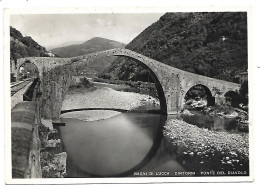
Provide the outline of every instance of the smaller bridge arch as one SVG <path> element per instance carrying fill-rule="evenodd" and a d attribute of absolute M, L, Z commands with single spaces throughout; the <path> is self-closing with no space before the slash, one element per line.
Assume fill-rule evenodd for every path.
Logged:
<path fill-rule="evenodd" d="M 16 73 L 15 71 L 16 80 L 18 80 L 19 82 L 20 78 L 20 70 L 24 65 L 26 68 L 26 65 L 33 65 L 33 67 L 29 68 L 33 70 L 31 71 L 34 71 L 34 77 L 38 77 L 40 72 L 40 70 L 38 66 L 32 61 L 28 59 L 23 60 L 25 61 L 21 61 L 17 64 Z"/>
<path fill-rule="evenodd" d="M 200 97 L 201 98 L 205 97 L 206 94 L 207 104 L 207 106 L 211 106 L 215 105 L 215 99 L 213 95 L 213 91 L 210 88 L 203 84 L 199 83 L 194 85 L 190 87 L 189 87 L 184 91 L 183 100 L 183 105 L 185 101 L 185 98 L 190 97 L 195 97 L 196 95 Z M 190 90 L 199 90 L 198 92 L 194 91 L 195 94 L 190 94 L 188 93 L 192 91 Z M 204 94 L 202 93 L 201 95 L 201 93 L 204 89 Z"/>
<path fill-rule="evenodd" d="M 227 91 L 224 95 L 225 99 L 225 101 L 230 103 L 230 105 L 232 105 L 234 107 L 238 107 L 240 101 L 240 97 L 239 93 L 233 90 L 231 90 Z"/>

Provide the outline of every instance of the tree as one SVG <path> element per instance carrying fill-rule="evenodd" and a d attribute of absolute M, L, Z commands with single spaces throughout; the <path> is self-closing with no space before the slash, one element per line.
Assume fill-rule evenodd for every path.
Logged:
<path fill-rule="evenodd" d="M 245 80 L 242 84 L 240 89 L 239 92 L 241 99 L 242 103 L 246 104 L 247 106 L 248 102 L 248 82 L 246 81 Z"/>
<path fill-rule="evenodd" d="M 158 21 L 147 28 L 126 46 L 126 48 L 161 62 L 180 69 L 207 76 L 232 82 L 236 72 L 244 70 L 247 70 L 248 57 L 247 52 L 247 12 L 207 12 L 205 13 L 167 13 L 161 17 Z M 129 74 L 129 71 L 138 70 L 134 68 L 129 69 L 125 68 L 132 66 L 129 59 L 117 58 L 107 71 L 120 80 L 120 76 L 124 76 L 124 80 L 129 80 L 132 78 L 143 78 L 139 73 L 143 73 L 140 68 L 138 72 L 131 72 L 137 75 Z M 124 69 L 120 69 L 120 67 L 124 67 Z"/>

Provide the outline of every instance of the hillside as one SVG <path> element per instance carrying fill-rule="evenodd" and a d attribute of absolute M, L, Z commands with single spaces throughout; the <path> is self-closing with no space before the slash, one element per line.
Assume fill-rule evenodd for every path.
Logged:
<path fill-rule="evenodd" d="M 91 53 L 117 48 L 120 48 L 125 47 L 125 44 L 115 41 L 103 38 L 97 37 L 95 37 L 81 44 L 73 45 L 62 47 L 52 49 L 51 51 L 61 57 L 73 57 Z M 102 59 L 100 59 L 90 63 L 88 66 L 88 72 L 91 73 L 101 73 L 110 66 L 112 62 L 116 60 L 116 57 L 106 57 Z"/>
<path fill-rule="evenodd" d="M 42 57 L 55 56 L 49 52 L 43 47 L 40 45 L 29 36 L 25 36 L 25 38 L 21 33 L 21 32 L 12 27 L 10 27 L 10 56 L 11 60 L 15 61 L 20 58 L 27 57 Z"/>
<path fill-rule="evenodd" d="M 174 67 L 191 72 L 223 80 L 232 81 L 234 75 L 240 71 L 246 71 L 248 63 L 247 46 L 247 14 L 244 12 L 234 13 L 236 12 L 218 12 L 214 13 L 166 13 L 156 22 L 147 28 L 126 46 L 126 48 L 134 51 Z M 141 66 L 132 61 L 122 58 L 117 58 L 109 68 L 106 75 L 111 75 L 109 77 L 126 80 L 139 80 L 148 81 L 148 76 L 147 72 Z"/>
<path fill-rule="evenodd" d="M 95 37 L 81 44 L 73 45 L 62 47 L 52 49 L 51 51 L 61 57 L 73 57 L 91 53 L 107 50 L 115 48 L 118 48 L 125 47 L 125 44 L 116 41 L 105 39 L 106 38 Z"/>

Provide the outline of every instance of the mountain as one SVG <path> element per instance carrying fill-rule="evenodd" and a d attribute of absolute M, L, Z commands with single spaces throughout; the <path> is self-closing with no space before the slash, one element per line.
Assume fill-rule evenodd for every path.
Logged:
<path fill-rule="evenodd" d="M 67 41 L 62 43 L 56 44 L 52 44 L 51 46 L 45 47 L 50 50 L 52 49 L 68 46 L 70 45 L 81 44 L 81 40 L 80 42 L 78 41 Z"/>
<path fill-rule="evenodd" d="M 247 45 L 247 12 L 199 12 L 197 13 L 165 13 L 159 20 L 148 27 L 127 45 L 126 48 L 134 51 L 174 67 L 194 73 L 228 81 L 232 81 L 232 77 L 241 71 L 247 71 L 248 62 Z M 106 75 L 109 74 L 111 78 L 127 80 L 140 80 L 145 81 L 149 80 L 149 74 L 139 65 L 133 61 L 122 58 L 117 58 L 108 69 Z"/>
<path fill-rule="evenodd" d="M 121 48 L 125 47 L 125 44 L 115 41 L 99 37 L 95 37 L 81 44 L 72 45 L 63 47 L 55 48 L 51 50 L 54 53 L 60 56 L 61 57 L 73 57 L 101 51 L 117 48 Z M 88 65 L 88 72 L 95 73 L 100 73 L 102 72 L 110 66 L 112 62 L 116 60 L 116 57 L 104 57 L 106 58 L 99 59 L 92 62 Z"/>
<path fill-rule="evenodd" d="M 125 47 L 125 44 L 115 41 L 103 38 L 97 37 L 95 37 L 81 44 L 72 45 L 68 46 L 51 49 L 52 52 L 60 56 L 61 57 L 73 57 L 91 53 L 107 50 L 115 48 L 118 48 Z"/>
<path fill-rule="evenodd" d="M 45 57 L 54 56 L 53 54 L 46 50 L 46 48 L 40 45 L 29 36 L 25 36 L 25 38 L 21 33 L 21 32 L 12 27 L 10 27 L 10 56 L 11 60 L 16 62 L 17 59 L 25 57 Z"/>

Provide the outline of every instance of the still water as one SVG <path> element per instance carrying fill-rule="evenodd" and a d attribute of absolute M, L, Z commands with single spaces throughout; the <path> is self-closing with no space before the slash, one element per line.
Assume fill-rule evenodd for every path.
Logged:
<path fill-rule="evenodd" d="M 144 113 L 129 113 L 121 113 L 114 117 L 108 119 L 96 121 L 87 121 L 71 118 L 61 118 L 61 121 L 66 123 L 66 126 L 59 128 L 62 138 L 63 144 L 68 155 L 67 170 L 67 177 L 103 177 L 138 176 L 142 173 L 152 173 L 169 172 L 170 174 L 165 176 L 172 176 L 176 172 L 186 171 L 177 160 L 175 151 L 168 140 L 163 134 L 163 127 L 167 119 L 179 119 L 206 129 L 220 131 L 236 132 L 234 120 L 221 118 L 211 117 L 195 112 L 193 116 L 188 115 L 170 116 L 166 116 L 158 114 Z M 160 107 L 146 102 L 144 107 L 138 109 L 157 109 Z M 155 175 L 141 175 L 144 176 L 157 176 Z"/>
<path fill-rule="evenodd" d="M 61 127 L 60 130 L 63 142 L 69 157 L 70 161 L 68 168 L 68 177 L 119 176 L 134 176 L 135 172 L 147 169 L 150 171 L 155 171 L 163 167 L 165 163 L 172 162 L 167 168 L 170 171 L 184 170 L 176 161 L 174 156 L 169 159 L 169 155 L 173 153 L 166 150 L 166 146 L 169 146 L 168 142 L 163 139 L 162 128 L 167 117 L 155 114 L 122 113 L 112 118 L 104 120 L 89 122 L 82 121 L 77 119 L 63 118 L 62 121 L 66 122 L 66 127 Z M 156 155 L 156 154 L 160 148 L 160 156 Z"/>
<path fill-rule="evenodd" d="M 195 115 L 181 115 L 176 118 L 179 119 L 180 119 L 190 124 L 192 124 L 198 126 L 198 127 L 210 130 L 226 132 L 233 133 L 237 133 L 239 132 L 238 129 L 236 122 L 236 118 L 227 118 L 216 116 L 212 116 L 212 117 L 203 113 L 199 111 L 193 110 L 191 110 L 189 111 Z M 169 118 L 174 118 L 174 116 L 169 116 Z"/>

